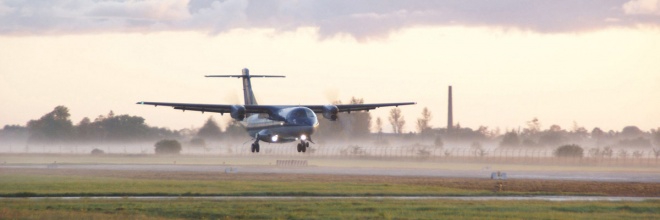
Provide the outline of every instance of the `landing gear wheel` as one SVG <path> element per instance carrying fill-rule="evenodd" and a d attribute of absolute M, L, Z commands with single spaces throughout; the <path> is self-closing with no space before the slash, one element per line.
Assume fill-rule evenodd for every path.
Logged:
<path fill-rule="evenodd" d="M 301 149 L 303 153 L 306 152 L 306 147 L 307 149 L 306 144 L 302 144 Z"/>
<path fill-rule="evenodd" d="M 305 144 L 305 148 L 308 148 L 309 146 L 309 142 L 306 142 Z"/>
<path fill-rule="evenodd" d="M 256 153 L 254 152 L 258 153 L 260 149 L 260 147 L 258 143 L 253 143 L 251 146 L 251 152 Z"/>
<path fill-rule="evenodd" d="M 297 144 L 297 151 L 300 152 L 302 151 L 302 146 L 299 142 L 299 144 Z"/>

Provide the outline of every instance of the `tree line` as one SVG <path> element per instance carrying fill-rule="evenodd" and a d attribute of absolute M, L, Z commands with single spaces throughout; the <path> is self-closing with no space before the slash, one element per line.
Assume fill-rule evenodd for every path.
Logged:
<path fill-rule="evenodd" d="M 503 136 L 500 143 L 500 147 L 552 147 L 564 144 L 573 144 L 582 143 L 591 145 L 597 148 L 602 147 L 624 147 L 645 148 L 660 147 L 660 128 L 647 131 L 643 131 L 636 126 L 626 126 L 620 131 L 610 130 L 606 132 L 597 126 L 590 131 L 574 122 L 571 129 L 564 129 L 554 123 L 545 130 L 541 130 L 541 122 L 536 118 L 534 118 L 527 122 L 527 127 L 521 130 L 511 130 L 506 132 Z"/>
<path fill-rule="evenodd" d="M 106 115 L 100 115 L 93 120 L 87 117 L 83 118 L 78 124 L 73 124 L 70 118 L 69 108 L 63 106 L 57 106 L 50 112 L 42 116 L 38 119 L 27 121 L 26 126 L 14 125 L 6 125 L 0 133 L 0 137 L 8 138 L 24 138 L 30 143 L 84 142 L 97 141 L 110 142 L 145 141 L 168 137 L 175 138 L 180 137 L 180 133 L 166 128 L 152 127 L 147 125 L 144 118 L 138 116 L 122 115 L 116 115 L 111 111 Z"/>
<path fill-rule="evenodd" d="M 586 144 L 597 147 L 615 146 L 638 147 L 644 148 L 656 146 L 660 148 L 660 128 L 643 131 L 635 126 L 626 126 L 620 131 L 604 131 L 597 127 L 589 131 L 575 122 L 571 129 L 566 130 L 557 125 L 552 125 L 543 131 L 541 121 L 536 118 L 526 122 L 526 127 L 522 129 L 502 131 L 498 128 L 491 129 L 486 126 L 480 126 L 476 129 L 463 127 L 458 123 L 450 128 L 434 128 L 430 123 L 433 113 L 425 107 L 415 122 L 415 130 L 405 131 L 406 121 L 399 108 L 391 108 L 386 122 L 379 117 L 374 120 L 368 111 L 341 113 L 335 122 L 330 121 L 319 115 L 320 124 L 314 138 L 319 141 L 340 140 L 373 140 L 375 133 L 379 139 L 383 132 L 384 123 L 388 122 L 394 133 L 386 135 L 422 141 L 432 140 L 435 146 L 443 146 L 443 142 L 469 142 L 480 146 L 482 142 L 497 142 L 498 147 L 509 148 L 532 147 L 555 147 L 567 144 Z M 146 124 L 144 118 L 138 116 L 116 115 L 111 111 L 105 115 L 99 115 L 93 120 L 86 117 L 76 124 L 72 124 L 68 107 L 58 106 L 36 120 L 27 121 L 26 126 L 16 125 L 5 125 L 0 134 L 1 138 L 23 138 L 30 142 L 95 141 L 115 142 L 120 141 L 149 141 L 166 138 L 175 139 L 187 138 L 194 144 L 204 145 L 204 141 L 235 140 L 244 140 L 248 137 L 239 122 L 232 120 L 222 129 L 212 116 L 198 129 L 171 130 L 166 128 L 152 127 Z M 352 97 L 347 103 L 360 104 L 364 103 L 364 99 Z M 342 104 L 340 100 L 333 104 Z"/>

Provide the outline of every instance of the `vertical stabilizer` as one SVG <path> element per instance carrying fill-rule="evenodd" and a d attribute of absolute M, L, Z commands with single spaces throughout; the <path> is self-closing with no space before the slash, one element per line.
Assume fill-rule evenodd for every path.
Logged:
<path fill-rule="evenodd" d="M 244 104 L 247 105 L 257 105 L 257 101 L 255 97 L 253 92 L 250 78 L 249 71 L 246 67 L 242 71 L 243 78 L 242 79 L 243 83 L 244 99 Z"/>
<path fill-rule="evenodd" d="M 206 77 L 228 77 L 241 78 L 243 82 L 244 100 L 244 104 L 247 105 L 257 105 L 257 101 L 253 92 L 251 82 L 251 78 L 259 77 L 260 78 L 272 78 L 276 77 L 278 78 L 282 78 L 285 76 L 275 75 L 251 75 L 250 76 L 248 68 L 244 68 L 241 75 L 206 75 Z"/>

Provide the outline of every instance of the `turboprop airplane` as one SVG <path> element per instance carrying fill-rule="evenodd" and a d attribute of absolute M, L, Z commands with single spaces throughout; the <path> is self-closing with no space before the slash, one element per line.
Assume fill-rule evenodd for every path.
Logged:
<path fill-rule="evenodd" d="M 244 98 L 245 105 L 217 104 L 203 104 L 181 103 L 155 102 L 138 102 L 137 104 L 145 105 L 164 106 L 168 106 L 178 110 L 189 111 L 214 112 L 223 114 L 228 112 L 232 118 L 239 121 L 246 128 L 247 132 L 254 140 L 251 146 L 251 151 L 254 153 L 260 151 L 259 141 L 270 143 L 282 143 L 300 141 L 297 145 L 297 152 L 306 152 L 310 142 L 314 143 L 311 138 L 319 123 L 315 113 L 322 114 L 324 118 L 334 121 L 338 119 L 338 112 L 367 111 L 382 107 L 408 105 L 417 104 L 412 102 L 366 104 L 313 105 L 258 105 L 252 89 L 251 78 L 268 78 L 273 77 L 284 78 L 284 76 L 272 75 L 250 75 L 248 69 L 244 68 L 241 75 L 207 75 L 204 77 L 228 77 L 241 78 L 243 82 Z"/>

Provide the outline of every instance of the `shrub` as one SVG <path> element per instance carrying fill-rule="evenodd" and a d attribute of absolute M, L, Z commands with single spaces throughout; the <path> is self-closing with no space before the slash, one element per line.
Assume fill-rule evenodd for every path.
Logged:
<path fill-rule="evenodd" d="M 197 137 L 192 139 L 191 139 L 190 143 L 192 146 L 201 147 L 206 147 L 206 143 L 204 139 Z"/>
<path fill-rule="evenodd" d="M 178 141 L 174 140 L 161 140 L 155 144 L 155 153 L 158 154 L 179 154 L 181 150 L 181 145 Z"/>
<path fill-rule="evenodd" d="M 578 145 L 572 144 L 570 145 L 565 145 L 561 146 L 554 151 L 554 155 L 557 157 L 583 157 L 583 149 Z"/>
<path fill-rule="evenodd" d="M 92 150 L 91 153 L 93 155 L 99 155 L 104 154 L 104 151 L 97 148 L 96 148 Z"/>

